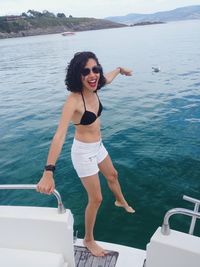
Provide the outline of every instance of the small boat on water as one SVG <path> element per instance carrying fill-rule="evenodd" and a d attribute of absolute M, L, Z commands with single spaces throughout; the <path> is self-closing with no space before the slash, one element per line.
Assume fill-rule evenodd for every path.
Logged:
<path fill-rule="evenodd" d="M 64 32 L 60 34 L 63 36 L 67 36 L 74 35 L 76 33 L 74 32 Z"/>
<path fill-rule="evenodd" d="M 104 242 L 97 242 L 109 252 L 103 257 L 94 257 L 83 245 L 83 240 L 74 237 L 73 224 L 74 220 L 71 211 L 64 208 L 61 197 L 58 191 L 55 189 L 53 193 L 56 198 L 58 203 L 58 208 L 15 206 L 4 206 L 0 205 L 0 266 L 5 267 L 79 267 L 144 267 L 200 267 L 200 238 L 193 235 L 196 219 L 200 219 L 200 214 L 199 210 L 200 200 L 186 196 L 182 197 L 195 205 L 193 210 L 181 208 L 170 209 L 165 215 L 162 227 L 159 227 L 153 235 L 145 250 Z M 184 233 L 180 231 L 170 229 L 169 218 L 178 214 L 186 215 L 192 217 L 189 233 Z M 0 185 L 0 190 L 16 189 L 20 190 L 25 189 L 36 189 L 36 185 Z"/>

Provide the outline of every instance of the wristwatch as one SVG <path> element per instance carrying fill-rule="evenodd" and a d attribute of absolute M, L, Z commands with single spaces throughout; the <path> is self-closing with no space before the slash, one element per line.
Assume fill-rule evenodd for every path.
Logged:
<path fill-rule="evenodd" d="M 55 169 L 55 165 L 53 165 L 49 164 L 51 165 L 46 165 L 45 167 L 45 171 L 52 171 L 54 174 Z"/>

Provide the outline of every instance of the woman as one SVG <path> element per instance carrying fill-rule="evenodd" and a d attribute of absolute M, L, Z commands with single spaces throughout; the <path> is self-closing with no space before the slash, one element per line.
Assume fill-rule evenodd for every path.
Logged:
<path fill-rule="evenodd" d="M 60 120 L 57 130 L 53 138 L 49 152 L 46 166 L 42 177 L 37 186 L 37 191 L 42 193 L 51 194 L 55 187 L 53 176 L 55 165 L 61 151 L 66 135 L 69 123 L 72 121 L 75 126 L 75 135 L 71 151 L 72 162 L 77 173 L 88 195 L 88 203 L 85 212 L 85 231 L 84 244 L 91 252 L 94 256 L 104 256 L 106 252 L 103 248 L 98 245 L 94 240 L 93 231 L 96 219 L 96 215 L 102 201 L 102 196 L 98 174 L 99 170 L 106 177 L 108 184 L 116 199 L 115 204 L 116 206 L 125 208 L 127 212 L 133 213 L 134 211 L 127 203 L 121 191 L 117 176 L 117 172 L 114 167 L 106 149 L 101 141 L 100 122 L 100 116 L 103 108 L 96 91 L 106 84 L 111 83 L 114 78 L 119 74 L 130 76 L 132 71 L 119 67 L 104 76 L 102 68 L 95 54 L 91 52 L 81 52 L 75 54 L 68 66 L 66 78 L 65 82 L 68 90 L 72 92 L 65 102 Z"/>

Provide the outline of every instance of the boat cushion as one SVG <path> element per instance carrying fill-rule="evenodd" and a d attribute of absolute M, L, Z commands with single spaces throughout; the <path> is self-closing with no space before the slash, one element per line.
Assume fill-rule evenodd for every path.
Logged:
<path fill-rule="evenodd" d="M 3 267 L 42 267 L 46 266 L 51 267 L 67 267 L 68 265 L 64 260 L 62 254 L 47 252 L 41 251 L 37 251 L 20 249 L 0 248 L 0 265 Z"/>

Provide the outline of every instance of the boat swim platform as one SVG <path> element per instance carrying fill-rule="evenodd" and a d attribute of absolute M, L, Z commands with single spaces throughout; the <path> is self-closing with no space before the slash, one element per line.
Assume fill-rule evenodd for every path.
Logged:
<path fill-rule="evenodd" d="M 91 253 L 86 247 L 78 246 L 75 245 L 74 248 L 75 262 L 75 266 L 78 267 L 115 267 L 116 265 L 117 259 L 119 255 L 119 253 L 115 251 L 107 251 L 107 253 L 105 256 L 101 257 L 97 257 L 92 255 Z"/>
<path fill-rule="evenodd" d="M 112 243 L 109 243 L 101 241 L 97 241 L 98 245 L 99 245 L 105 249 L 108 253 L 108 254 L 102 257 L 96 257 L 92 255 L 89 251 L 83 244 L 83 239 L 78 238 L 75 242 L 74 246 L 75 258 L 75 266 L 78 267 L 120 267 L 124 266 L 141 267 L 143 266 L 145 258 L 146 258 L 146 251 L 139 249 L 126 246 Z"/>

